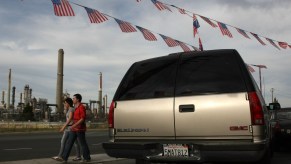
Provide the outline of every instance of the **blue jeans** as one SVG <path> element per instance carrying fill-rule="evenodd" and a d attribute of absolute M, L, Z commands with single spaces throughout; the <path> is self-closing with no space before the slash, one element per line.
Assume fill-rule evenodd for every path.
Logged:
<path fill-rule="evenodd" d="M 67 141 L 69 137 L 69 130 L 66 129 L 63 133 L 63 135 L 61 141 L 61 145 L 58 156 L 61 157 L 61 156 L 63 152 Z M 79 139 L 77 139 L 74 144 L 75 149 L 76 151 L 76 155 L 77 157 L 81 157 L 80 150 L 80 146 L 78 140 Z"/>
<path fill-rule="evenodd" d="M 71 151 L 73 145 L 76 140 L 77 138 L 82 149 L 83 157 L 86 160 L 91 160 L 90 153 L 90 151 L 88 145 L 86 141 L 85 134 L 85 132 L 77 132 L 69 131 L 68 135 L 68 139 L 65 146 L 64 150 L 61 157 L 66 161 L 67 161 Z"/>

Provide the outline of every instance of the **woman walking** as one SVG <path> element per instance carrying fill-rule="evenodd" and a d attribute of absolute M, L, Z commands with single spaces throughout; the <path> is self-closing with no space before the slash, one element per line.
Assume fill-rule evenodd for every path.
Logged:
<path fill-rule="evenodd" d="M 64 102 L 64 106 L 65 110 L 64 111 L 66 115 L 66 122 L 60 130 L 60 132 L 63 132 L 63 135 L 61 141 L 61 145 L 60 150 L 58 156 L 52 157 L 55 160 L 60 160 L 62 155 L 64 151 L 65 145 L 69 137 L 69 133 L 71 129 L 71 127 L 73 123 L 73 115 L 75 111 L 75 110 L 73 107 L 73 100 L 70 98 L 66 98 Z M 80 148 L 79 144 L 78 139 L 76 139 L 74 144 L 76 152 L 76 156 L 73 160 L 73 161 L 77 161 L 81 160 Z"/>

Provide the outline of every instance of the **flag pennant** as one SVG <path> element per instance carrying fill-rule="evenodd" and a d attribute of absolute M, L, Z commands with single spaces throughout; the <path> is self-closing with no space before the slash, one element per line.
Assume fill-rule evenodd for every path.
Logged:
<path fill-rule="evenodd" d="M 199 39 L 199 47 L 200 51 L 203 51 L 203 47 L 202 42 L 200 36 Z"/>
<path fill-rule="evenodd" d="M 101 23 L 108 20 L 108 18 L 103 14 L 96 10 L 90 8 L 84 7 L 87 12 L 89 18 L 91 23 Z"/>
<path fill-rule="evenodd" d="M 210 25 L 215 28 L 218 26 L 212 22 L 212 21 L 207 18 L 200 15 L 201 18 Z"/>
<path fill-rule="evenodd" d="M 251 73 L 255 72 L 254 68 L 247 64 L 246 64 L 248 69 Z"/>
<path fill-rule="evenodd" d="M 197 33 L 198 35 L 198 29 L 200 26 L 200 25 L 196 16 L 195 15 L 194 13 L 193 16 L 193 30 L 194 38 Z"/>
<path fill-rule="evenodd" d="M 161 34 L 159 34 L 163 39 L 168 46 L 170 47 L 174 47 L 179 45 L 178 42 L 177 42 L 173 39 L 169 37 L 165 36 Z"/>
<path fill-rule="evenodd" d="M 246 32 L 244 30 L 237 28 L 236 29 L 240 34 L 249 39 L 251 38 L 246 34 Z"/>
<path fill-rule="evenodd" d="M 74 12 L 70 4 L 67 0 L 52 0 L 53 5 L 54 9 L 54 12 L 56 16 L 75 16 Z"/>
<path fill-rule="evenodd" d="M 200 51 L 200 49 L 194 46 L 190 46 L 196 51 Z"/>
<path fill-rule="evenodd" d="M 151 41 L 156 41 L 157 40 L 154 34 L 152 33 L 148 30 L 144 28 L 137 26 L 136 25 L 137 29 L 139 29 L 140 30 L 146 40 Z"/>
<path fill-rule="evenodd" d="M 162 3 L 162 2 L 155 0 L 151 0 L 152 2 L 152 4 L 153 2 L 155 6 L 161 11 L 161 10 L 165 10 L 165 9 L 172 12 L 169 7 Z"/>
<path fill-rule="evenodd" d="M 289 45 L 285 42 L 278 42 L 279 46 L 284 49 L 286 49 L 288 46 Z"/>
<path fill-rule="evenodd" d="M 232 35 L 225 24 L 220 22 L 217 22 L 220 29 L 223 35 L 227 35 L 228 37 L 232 38 Z"/>
<path fill-rule="evenodd" d="M 191 50 L 185 43 L 175 40 L 180 46 L 183 50 L 184 52 L 191 51 Z"/>
<path fill-rule="evenodd" d="M 186 14 L 186 13 L 185 9 L 180 8 L 174 5 L 171 5 L 172 7 L 177 8 L 180 13 L 182 14 Z"/>
<path fill-rule="evenodd" d="M 117 22 L 120 27 L 121 31 L 126 33 L 135 32 L 136 32 L 136 29 L 129 23 L 118 19 L 114 18 L 116 22 Z"/>
<path fill-rule="evenodd" d="M 269 41 L 269 43 L 275 47 L 280 50 L 280 48 L 276 45 L 274 41 L 268 38 L 265 39 L 268 41 Z"/>
<path fill-rule="evenodd" d="M 266 45 L 259 37 L 258 35 L 251 32 L 250 32 L 262 45 Z"/>

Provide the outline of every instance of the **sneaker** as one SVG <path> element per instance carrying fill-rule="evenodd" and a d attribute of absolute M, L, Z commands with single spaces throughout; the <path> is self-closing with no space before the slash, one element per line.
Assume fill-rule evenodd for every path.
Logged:
<path fill-rule="evenodd" d="M 52 157 L 52 159 L 53 159 L 60 162 L 66 162 L 63 158 L 56 156 L 58 157 Z"/>
<path fill-rule="evenodd" d="M 52 156 L 52 159 L 56 160 L 61 157 L 57 156 L 54 156 L 53 158 Z"/>
<path fill-rule="evenodd" d="M 81 157 L 77 157 L 73 158 L 73 161 L 80 161 L 81 159 Z"/>

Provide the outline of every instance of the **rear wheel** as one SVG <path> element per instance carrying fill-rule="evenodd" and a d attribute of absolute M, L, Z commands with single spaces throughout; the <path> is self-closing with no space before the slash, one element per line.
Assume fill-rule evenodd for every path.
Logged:
<path fill-rule="evenodd" d="M 272 153 L 270 148 L 268 148 L 268 149 L 262 158 L 262 159 L 255 163 L 258 164 L 271 164 L 271 161 Z"/>

